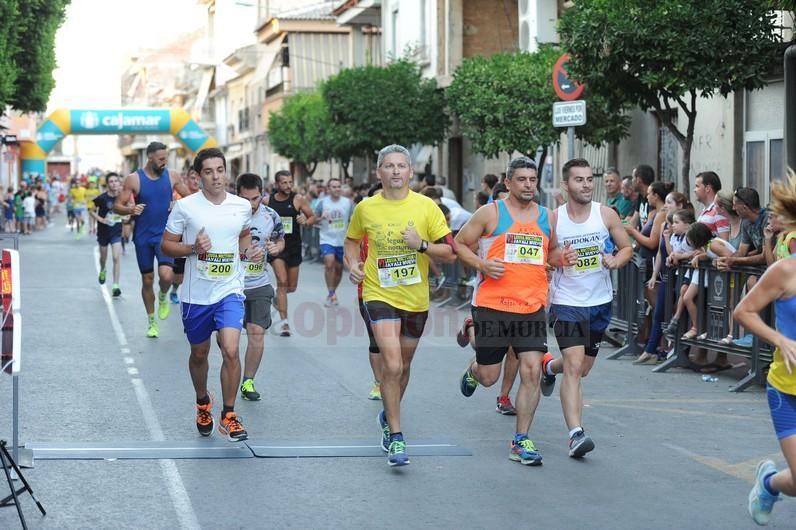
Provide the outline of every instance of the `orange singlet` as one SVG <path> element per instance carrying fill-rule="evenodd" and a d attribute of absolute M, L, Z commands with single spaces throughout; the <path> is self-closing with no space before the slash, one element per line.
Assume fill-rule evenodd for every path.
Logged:
<path fill-rule="evenodd" d="M 474 290 L 472 305 L 499 311 L 524 314 L 534 313 L 546 305 L 548 296 L 548 278 L 545 264 L 548 260 L 549 242 L 551 232 L 548 208 L 539 206 L 539 216 L 531 223 L 519 223 L 512 218 L 504 200 L 493 202 L 497 208 L 498 222 L 493 233 L 479 239 L 479 256 L 483 259 L 502 259 L 505 267 L 504 275 L 498 280 L 479 274 L 478 283 Z"/>

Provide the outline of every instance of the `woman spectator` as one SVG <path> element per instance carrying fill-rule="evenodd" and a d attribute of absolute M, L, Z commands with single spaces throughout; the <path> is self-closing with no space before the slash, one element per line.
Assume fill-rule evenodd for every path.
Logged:
<path fill-rule="evenodd" d="M 676 212 L 684 212 L 693 211 L 693 207 L 684 194 L 677 192 L 671 192 L 666 197 L 662 210 L 663 215 L 667 217 L 659 243 L 658 250 L 653 263 L 653 271 L 650 279 L 647 284 L 647 289 L 654 290 L 658 284 L 651 329 L 644 351 L 634 364 L 652 364 L 662 361 L 666 356 L 666 351 L 658 348 L 662 335 L 662 326 L 665 309 L 665 298 L 667 291 L 667 285 L 669 257 L 674 250 L 681 250 L 676 243 L 680 240 L 675 239 L 675 248 L 673 248 L 671 224 L 668 220 L 669 216 L 674 217 Z M 693 222 L 693 213 L 691 213 L 691 222 Z"/>

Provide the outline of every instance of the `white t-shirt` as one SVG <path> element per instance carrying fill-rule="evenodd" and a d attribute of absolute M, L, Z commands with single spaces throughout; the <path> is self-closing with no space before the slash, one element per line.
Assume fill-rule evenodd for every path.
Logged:
<path fill-rule="evenodd" d="M 28 195 L 30 196 L 25 197 L 22 202 L 25 216 L 35 217 L 35 199 L 32 195 Z"/>
<path fill-rule="evenodd" d="M 184 284 L 181 290 L 181 300 L 186 303 L 204 305 L 211 305 L 231 294 L 243 295 L 244 281 L 244 272 L 240 262 L 239 235 L 244 230 L 250 228 L 251 220 L 251 208 L 249 202 L 228 192 L 223 202 L 217 205 L 212 203 L 200 192 L 176 201 L 167 221 L 166 231 L 174 235 L 181 235 L 184 243 L 193 244 L 199 231 L 204 227 L 205 233 L 209 238 L 212 246 L 209 252 L 201 255 L 193 254 L 186 259 Z"/>
<path fill-rule="evenodd" d="M 348 226 L 353 208 L 353 204 L 351 200 L 345 197 L 340 197 L 335 201 L 328 195 L 321 198 L 315 208 L 315 213 L 318 217 L 326 215 L 320 222 L 320 237 L 319 244 L 325 244 L 337 247 L 343 246 Z"/>
<path fill-rule="evenodd" d="M 278 213 L 271 208 L 261 204 L 251 219 L 251 226 L 252 246 L 258 246 L 264 250 L 264 259 L 259 262 L 253 262 L 243 261 L 245 279 L 244 286 L 246 290 L 267 286 L 272 283 L 267 262 L 267 253 L 266 242 L 271 241 L 276 241 L 284 239 L 284 232 L 281 219 Z"/>
<path fill-rule="evenodd" d="M 450 209 L 450 227 L 452 231 L 458 231 L 469 220 L 472 215 L 473 214 L 466 210 L 456 201 L 442 196 L 441 203 Z"/>

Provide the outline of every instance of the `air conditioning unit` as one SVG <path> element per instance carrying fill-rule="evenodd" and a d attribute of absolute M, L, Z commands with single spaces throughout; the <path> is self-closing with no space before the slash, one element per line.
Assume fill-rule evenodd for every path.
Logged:
<path fill-rule="evenodd" d="M 539 44 L 558 43 L 559 39 L 556 26 L 558 17 L 558 0 L 519 0 L 518 4 L 519 12 L 519 49 L 525 51 L 537 51 Z"/>

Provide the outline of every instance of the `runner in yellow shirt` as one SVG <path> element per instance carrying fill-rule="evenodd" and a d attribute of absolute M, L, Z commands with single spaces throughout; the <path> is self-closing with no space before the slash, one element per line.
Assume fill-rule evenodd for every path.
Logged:
<path fill-rule="evenodd" d="M 353 213 L 345 241 L 345 265 L 349 268 L 351 281 L 356 284 L 363 283 L 363 301 L 382 359 L 381 392 L 385 409 L 377 415 L 382 434 L 381 446 L 387 453 L 390 467 L 410 464 L 400 424 L 400 402 L 408 384 L 411 362 L 427 320 L 429 303 L 428 267 L 430 257 L 437 262 L 451 262 L 455 260 L 453 239 L 441 210 L 431 199 L 411 191 L 408 186 L 413 174 L 410 153 L 400 145 L 389 145 L 380 150 L 377 161 L 377 172 L 384 189 L 382 193 L 358 204 Z M 367 235 L 369 248 L 365 262 L 360 260 L 360 242 Z"/>
<path fill-rule="evenodd" d="M 83 230 L 85 223 L 85 215 L 87 210 L 86 195 L 86 189 L 84 185 L 73 178 L 69 193 L 71 198 L 76 228 L 76 238 L 80 239 L 84 233 Z"/>

